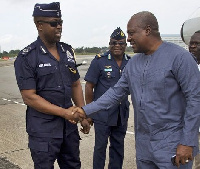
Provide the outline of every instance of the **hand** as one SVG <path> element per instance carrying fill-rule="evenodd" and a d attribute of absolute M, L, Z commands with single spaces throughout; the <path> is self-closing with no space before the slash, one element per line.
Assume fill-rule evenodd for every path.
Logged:
<path fill-rule="evenodd" d="M 81 125 L 82 127 L 80 131 L 85 134 L 89 134 L 90 130 L 91 127 L 89 126 L 93 126 L 93 120 L 91 118 L 88 118 L 84 119 L 81 123 Z"/>
<path fill-rule="evenodd" d="M 90 129 L 90 125 L 87 119 L 83 119 L 81 122 L 82 129 L 81 127 L 80 131 L 85 134 L 89 134 Z"/>
<path fill-rule="evenodd" d="M 192 147 L 179 144 L 177 147 L 176 156 L 175 162 L 176 162 L 177 167 L 179 167 L 181 162 L 182 166 L 183 165 L 187 163 L 188 163 L 189 160 L 193 161 L 191 160 L 193 160 L 193 156 L 192 155 L 193 149 Z"/>
<path fill-rule="evenodd" d="M 62 117 L 70 121 L 71 123 L 76 124 L 80 121 L 81 121 L 86 117 L 84 115 L 75 111 L 74 110 L 78 107 L 73 106 L 67 109 L 65 109 L 64 116 Z"/>
<path fill-rule="evenodd" d="M 92 126 L 93 126 L 93 120 L 91 118 L 87 118 L 88 123 Z"/>
<path fill-rule="evenodd" d="M 75 107 L 74 109 L 73 107 L 73 113 L 79 113 L 79 114 L 82 118 L 82 119 L 86 118 L 86 114 L 83 109 L 79 107 Z"/>

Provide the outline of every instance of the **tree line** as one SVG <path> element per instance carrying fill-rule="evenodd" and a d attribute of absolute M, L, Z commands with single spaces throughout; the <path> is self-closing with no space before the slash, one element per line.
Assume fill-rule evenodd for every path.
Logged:
<path fill-rule="evenodd" d="M 76 55 L 90 55 L 99 53 L 101 53 L 99 54 L 104 53 L 109 50 L 109 47 L 81 47 L 73 49 L 75 50 Z M 1 54 L 0 52 L 0 58 L 7 56 L 9 57 L 13 57 L 17 56 L 20 51 L 21 50 L 10 50 L 9 52 L 5 51 L 4 50 Z M 129 46 L 127 46 L 126 51 L 128 53 L 129 53 L 133 52 L 132 48 Z"/>

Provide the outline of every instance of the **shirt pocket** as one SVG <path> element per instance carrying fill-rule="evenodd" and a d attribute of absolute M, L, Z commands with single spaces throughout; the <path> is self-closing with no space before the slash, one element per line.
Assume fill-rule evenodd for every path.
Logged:
<path fill-rule="evenodd" d="M 114 78 L 115 78 L 115 72 L 111 71 L 103 71 L 102 74 L 102 76 L 104 79 L 111 80 Z"/>
<path fill-rule="evenodd" d="M 57 68 L 56 66 L 52 66 L 50 67 L 46 67 L 38 68 L 37 71 L 37 83 L 38 89 L 51 88 L 57 87 L 59 85 L 58 83 L 58 79 L 59 77 L 57 75 Z"/>
<path fill-rule="evenodd" d="M 107 71 L 102 71 L 101 82 L 107 89 L 110 87 L 115 85 L 116 83 L 116 78 L 115 80 L 116 75 L 115 77 L 115 72 L 111 71 L 105 72 Z"/>
<path fill-rule="evenodd" d="M 42 141 L 38 141 L 33 139 L 29 139 L 28 147 L 33 150 L 37 152 L 35 153 L 44 152 L 48 152 L 49 150 L 49 146 L 48 142 Z"/>

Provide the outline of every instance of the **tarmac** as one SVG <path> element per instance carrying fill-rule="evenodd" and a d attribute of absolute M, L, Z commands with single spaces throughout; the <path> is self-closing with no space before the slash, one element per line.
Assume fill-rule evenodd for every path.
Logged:
<path fill-rule="evenodd" d="M 0 129 L 0 169 L 32 169 L 34 168 L 30 153 L 28 146 L 28 136 L 26 132 L 25 114 L 26 108 L 24 104 L 18 89 L 15 78 L 14 72 L 14 68 L 13 64 L 14 60 L 9 60 L 7 61 L 0 61 Z M 125 153 L 123 169 L 136 169 L 135 158 L 135 147 L 134 132 L 133 125 L 134 127 L 133 108 L 131 104 L 130 109 L 130 115 L 128 123 L 128 128 L 127 133 L 125 139 Z M 80 132 L 81 141 L 80 142 L 80 156 L 82 164 L 81 169 L 92 169 L 92 164 L 94 141 L 94 130 L 92 126 L 89 134 L 85 135 Z M 86 72 L 91 61 L 94 56 L 77 56 L 77 64 L 85 60 L 88 62 L 87 65 L 83 65 L 79 67 L 79 74 L 80 72 L 82 86 L 84 92 L 84 87 L 85 83 L 83 79 Z M 109 159 L 108 158 L 108 147 L 107 152 L 106 160 L 105 169 L 107 169 Z M 55 163 L 55 169 L 59 169 L 58 165 L 59 164 Z M 80 124 L 78 124 L 78 125 L 80 129 Z"/>

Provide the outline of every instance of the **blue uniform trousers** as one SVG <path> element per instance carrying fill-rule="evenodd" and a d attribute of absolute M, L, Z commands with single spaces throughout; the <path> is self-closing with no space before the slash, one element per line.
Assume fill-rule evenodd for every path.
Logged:
<path fill-rule="evenodd" d="M 156 162 L 145 160 L 140 160 L 136 159 L 137 167 L 137 169 L 178 169 L 177 166 L 172 166 L 174 165 L 170 162 L 171 163 L 167 162 L 166 163 L 162 162 Z M 180 163 L 180 165 L 179 169 L 192 169 L 192 165 L 193 163 L 191 160 L 188 164 L 182 165 Z"/>
<path fill-rule="evenodd" d="M 104 169 L 106 156 L 106 150 L 108 142 L 108 137 L 110 141 L 109 154 L 109 164 L 108 169 L 122 169 L 123 162 L 124 156 L 124 139 L 126 134 L 127 126 L 127 122 L 122 126 L 107 126 L 103 124 L 98 123 L 94 123 L 95 135 L 95 144 L 93 158 L 93 169 Z"/>
<path fill-rule="evenodd" d="M 81 168 L 81 164 L 79 155 L 80 155 L 79 147 L 79 143 L 80 137 L 78 131 L 79 130 L 76 130 L 69 134 L 68 135 L 64 134 L 63 138 L 40 138 L 32 136 L 29 135 L 29 146 L 34 164 L 34 168 L 37 169 L 54 169 L 54 163 L 56 159 L 59 165 L 60 169 L 79 169 Z"/>

